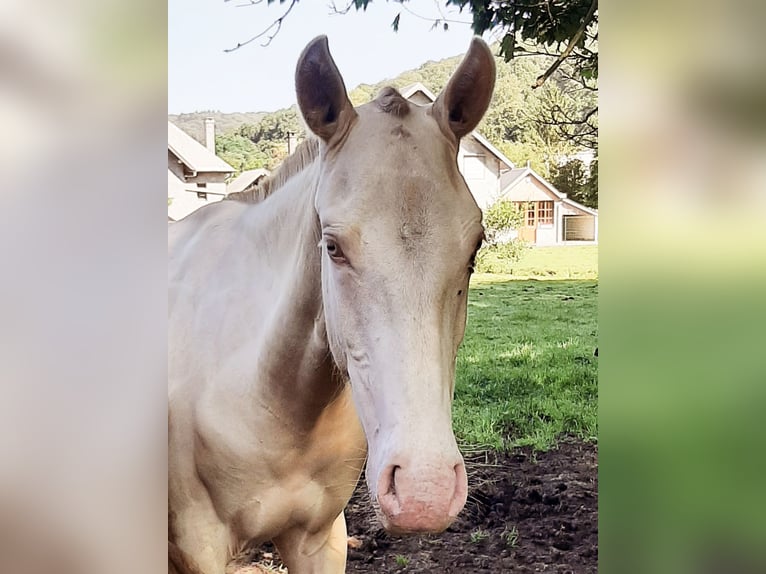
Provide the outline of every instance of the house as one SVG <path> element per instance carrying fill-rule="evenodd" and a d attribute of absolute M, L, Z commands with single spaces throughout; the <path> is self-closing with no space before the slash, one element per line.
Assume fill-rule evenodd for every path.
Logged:
<path fill-rule="evenodd" d="M 168 216 L 174 220 L 179 220 L 204 205 L 223 199 L 227 193 L 226 179 L 234 173 L 235 169 L 215 155 L 214 120 L 208 117 L 205 121 L 206 145 L 202 145 L 168 120 Z"/>
<path fill-rule="evenodd" d="M 571 199 L 556 189 L 530 167 L 512 169 L 500 177 L 500 199 L 511 201 L 525 211 L 524 225 L 516 231 L 517 236 L 537 246 L 558 245 L 576 242 L 598 242 L 598 212 Z"/>
<path fill-rule="evenodd" d="M 568 198 L 530 168 L 516 168 L 514 164 L 478 132 L 475 131 L 461 139 L 458 155 L 458 166 L 479 207 L 484 211 L 501 198 L 516 202 L 526 210 L 525 225 L 514 234 L 537 246 L 552 245 L 561 245 L 572 242 L 597 242 L 598 232 L 598 212 Z M 426 105 L 435 101 L 435 95 L 419 82 L 400 90 L 403 96 L 418 105 Z"/>
<path fill-rule="evenodd" d="M 258 168 L 256 169 L 248 170 L 244 171 L 234 179 L 227 184 L 227 194 L 248 191 L 256 186 L 261 179 L 269 174 L 269 170 Z"/>

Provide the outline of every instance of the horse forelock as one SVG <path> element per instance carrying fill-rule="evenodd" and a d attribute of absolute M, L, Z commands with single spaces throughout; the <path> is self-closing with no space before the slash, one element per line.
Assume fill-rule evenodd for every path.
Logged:
<path fill-rule="evenodd" d="M 410 103 L 394 88 L 389 86 L 383 88 L 373 102 L 380 110 L 393 115 L 398 118 L 403 118 L 410 112 Z"/>
<path fill-rule="evenodd" d="M 260 178 L 252 189 L 245 191 L 232 193 L 226 196 L 225 199 L 251 203 L 258 203 L 278 190 L 292 177 L 302 171 L 318 157 L 319 141 L 316 137 L 310 136 L 298 145 L 293 153 L 284 160 L 271 175 Z"/>

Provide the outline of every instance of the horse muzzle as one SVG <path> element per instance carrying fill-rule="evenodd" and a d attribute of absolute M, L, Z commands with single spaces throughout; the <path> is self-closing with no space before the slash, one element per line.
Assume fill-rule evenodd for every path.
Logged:
<path fill-rule="evenodd" d="M 394 534 L 421 533 L 436 533 L 444 531 L 452 524 L 466 502 L 467 494 L 467 477 L 463 459 L 458 455 L 459 460 L 437 463 L 439 464 L 418 461 L 410 464 L 388 464 L 382 471 L 378 479 L 375 495 L 379 508 L 380 519 L 387 532 Z"/>

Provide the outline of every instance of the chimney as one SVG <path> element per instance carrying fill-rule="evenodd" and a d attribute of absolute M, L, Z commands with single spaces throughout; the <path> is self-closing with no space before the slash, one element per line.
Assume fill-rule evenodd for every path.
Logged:
<path fill-rule="evenodd" d="M 212 117 L 205 118 L 205 144 L 208 150 L 215 154 L 215 121 Z"/>
<path fill-rule="evenodd" d="M 288 132 L 287 137 L 287 149 L 288 155 L 290 155 L 295 151 L 296 145 L 296 138 L 294 133 L 290 132 Z"/>
<path fill-rule="evenodd" d="M 528 159 L 526 162 L 526 168 L 531 168 L 531 160 Z"/>

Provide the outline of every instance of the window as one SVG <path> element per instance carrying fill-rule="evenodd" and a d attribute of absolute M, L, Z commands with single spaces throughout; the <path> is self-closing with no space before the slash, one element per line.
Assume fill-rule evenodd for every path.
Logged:
<path fill-rule="evenodd" d="M 543 225 L 553 225 L 553 201 L 541 201 L 537 202 L 538 206 L 538 224 Z"/>
<path fill-rule="evenodd" d="M 535 224 L 535 202 L 528 202 L 526 205 L 526 226 L 533 227 Z"/>
<path fill-rule="evenodd" d="M 207 193 L 198 191 L 197 193 L 197 197 L 201 199 L 207 199 Z"/>

